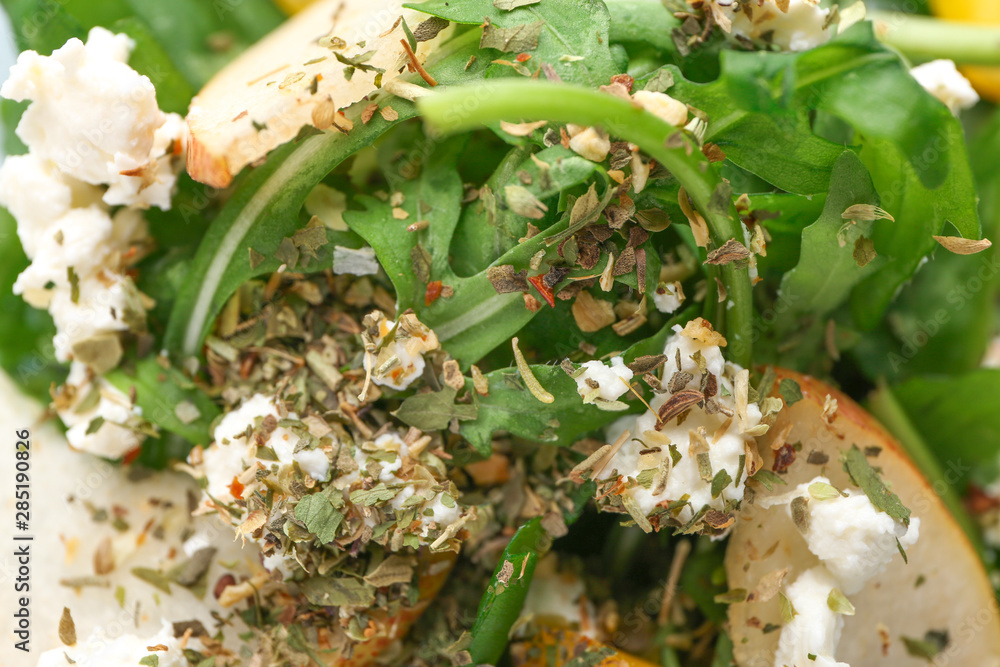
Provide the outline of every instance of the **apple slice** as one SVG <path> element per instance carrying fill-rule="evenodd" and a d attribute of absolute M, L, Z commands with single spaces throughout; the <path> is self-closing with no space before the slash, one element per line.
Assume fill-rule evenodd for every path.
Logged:
<path fill-rule="evenodd" d="M 631 655 L 621 652 L 573 630 L 551 627 L 546 627 L 530 639 L 513 643 L 510 650 L 513 667 L 548 667 L 555 665 L 583 664 L 598 667 L 655 667 L 653 664 Z M 595 663 L 598 655 L 603 653 L 604 657 Z M 584 656 L 592 659 L 587 660 Z"/>
<path fill-rule="evenodd" d="M 840 461 L 841 452 L 855 444 L 868 454 L 870 465 L 881 469 L 883 479 L 920 521 L 919 541 L 907 550 L 908 565 L 897 557 L 859 593 L 850 597 L 857 614 L 846 617 L 835 658 L 854 666 L 915 667 L 928 661 L 911 655 L 902 637 L 923 640 L 928 631 L 948 631 L 949 643 L 933 660 L 933 665 L 1000 665 L 1000 619 L 994 592 L 977 552 L 934 490 L 891 435 L 875 419 L 844 394 L 815 379 L 785 370 L 778 370 L 778 381 L 788 378 L 798 382 L 804 399 L 784 408 L 767 435 L 759 440 L 765 469 L 771 470 L 776 455 L 770 445 L 791 425 L 784 442 L 803 444 L 783 477 L 788 485 L 775 484 L 771 492 L 756 484 L 757 497 L 782 494 L 818 475 L 826 475 L 837 488 L 855 488 Z M 769 574 L 772 584 L 781 570 L 788 568 L 785 584 L 819 563 L 782 506 L 767 509 L 745 502 L 728 544 L 725 563 L 730 588 L 751 591 L 748 601 L 729 605 L 729 617 L 736 661 L 742 667 L 772 666 L 781 630 L 780 595 L 754 600 L 753 592 Z"/>
<path fill-rule="evenodd" d="M 322 0 L 302 10 L 217 73 L 192 101 L 187 120 L 191 135 L 186 168 L 193 179 L 215 187 L 225 187 L 244 166 L 256 162 L 273 149 L 293 139 L 304 126 L 330 127 L 334 111 L 354 104 L 377 89 L 375 77 L 379 76 L 383 86 L 405 69 L 407 55 L 399 40 L 406 38 L 399 16 L 404 18 L 412 31 L 429 16 L 402 7 L 402 0 Z M 437 44 L 441 36 L 417 44 L 416 57 L 422 60 Z M 347 63 L 359 63 L 352 70 Z"/>

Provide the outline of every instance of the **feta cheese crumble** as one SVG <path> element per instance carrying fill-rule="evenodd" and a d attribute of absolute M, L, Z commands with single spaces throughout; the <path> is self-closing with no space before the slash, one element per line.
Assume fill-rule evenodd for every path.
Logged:
<path fill-rule="evenodd" d="M 904 549 L 913 545 L 919 537 L 920 518 L 912 517 L 907 527 L 876 508 L 864 493 L 847 489 L 832 497 L 818 489 L 833 489 L 827 478 L 820 476 L 802 484 L 788 494 L 758 501 L 763 508 L 784 504 L 791 517 L 792 503 L 796 498 L 803 498 L 808 515 L 807 528 L 803 534 L 810 551 L 820 559 L 836 579 L 842 592 L 849 595 L 860 592 L 867 582 L 885 569 L 888 564 L 898 553 L 897 540 Z"/>
<path fill-rule="evenodd" d="M 610 367 L 597 359 L 583 363 L 575 376 L 579 395 L 583 398 L 585 403 L 592 403 L 598 399 L 608 402 L 614 401 L 627 392 L 634 373 L 625 364 L 621 356 L 617 356 L 611 359 Z"/>
<path fill-rule="evenodd" d="M 819 7 L 819 0 L 759 0 L 755 2 L 738 3 L 734 0 L 709 0 L 709 7 L 716 22 L 726 32 L 741 40 L 761 42 L 776 46 L 786 51 L 804 51 L 827 42 L 832 37 L 829 10 Z"/>
<path fill-rule="evenodd" d="M 47 57 L 32 51 L 23 51 L 0 90 L 0 96 L 29 103 L 15 131 L 30 153 L 8 158 L 0 169 L 0 202 L 16 217 L 18 235 L 31 264 L 19 277 L 13 290 L 36 308 L 48 308 L 58 328 L 54 343 L 58 361 L 81 360 L 100 373 L 116 365 L 121 354 L 103 345 L 106 336 L 144 328 L 145 304 L 124 270 L 137 259 L 149 231 L 141 211 L 152 206 L 168 209 L 177 174 L 182 165 L 186 126 L 181 116 L 160 112 L 152 83 L 126 64 L 134 44 L 128 36 L 97 27 L 90 31 L 86 44 L 74 38 Z M 111 215 L 111 206 L 125 206 Z"/>
<path fill-rule="evenodd" d="M 413 313 L 404 313 L 397 321 L 389 320 L 378 310 L 365 317 L 363 324 L 366 328 L 362 335 L 365 345 L 364 369 L 376 384 L 398 390 L 406 389 L 422 374 L 425 366 L 424 354 L 439 348 L 439 342 L 433 331 L 421 323 Z"/>
<path fill-rule="evenodd" d="M 774 666 L 806 664 L 808 655 L 815 655 L 817 663 L 831 667 L 847 667 L 834 659 L 843 623 L 841 616 L 831 609 L 831 591 L 840 596 L 859 593 L 868 581 L 884 570 L 900 548 L 907 549 L 918 540 L 920 520 L 911 516 L 908 526 L 898 522 L 886 513 L 878 510 L 863 492 L 835 489 L 826 477 L 818 476 L 785 494 L 757 501 L 763 508 L 784 505 L 802 534 L 810 551 L 820 560 L 821 564 L 801 574 L 786 590 L 785 594 L 795 611 L 794 618 L 782 628 Z"/>
<path fill-rule="evenodd" d="M 66 382 L 56 395 L 54 402 L 59 416 L 67 428 L 66 439 L 72 448 L 98 456 L 112 459 L 121 457 L 140 445 L 144 437 L 131 426 L 142 413 L 141 408 L 134 406 L 126 395 L 101 377 L 95 376 L 83 363 L 73 362 Z"/>
<path fill-rule="evenodd" d="M 81 667 L 133 667 L 152 654 L 158 661 L 154 663 L 146 662 L 141 664 L 156 664 L 160 667 L 187 667 L 189 663 L 183 651 L 182 641 L 175 637 L 171 624 L 164 622 L 163 630 L 151 637 L 141 638 L 131 634 L 125 634 L 115 637 L 110 637 L 100 630 L 95 631 L 89 638 L 71 647 L 62 647 L 50 650 L 39 656 L 37 667 L 67 667 L 72 664 Z M 189 648 L 200 648 L 200 643 L 195 640 L 188 640 Z M 165 650 L 150 650 L 150 647 L 166 647 Z"/>
<path fill-rule="evenodd" d="M 103 197 L 106 204 L 168 208 L 176 174 L 171 162 L 184 143 L 185 124 L 178 114 L 165 114 L 157 106 L 155 89 L 149 79 L 135 71 L 126 63 L 135 43 L 126 34 L 116 34 L 96 26 L 90 31 L 86 44 L 75 37 L 47 57 L 30 50 L 20 54 L 0 92 L 3 97 L 17 101 L 31 101 L 15 131 L 35 156 L 55 164 L 65 176 L 91 184 L 109 186 Z"/>
<path fill-rule="evenodd" d="M 957 115 L 959 111 L 973 107 L 979 101 L 979 97 L 969 81 L 960 73 L 952 60 L 940 59 L 922 64 L 911 69 L 910 73 L 924 89 L 947 106 L 952 113 Z"/>
<path fill-rule="evenodd" d="M 614 423 L 607 433 L 609 443 L 624 440 L 617 452 L 595 472 L 594 479 L 618 479 L 626 485 L 622 493 L 630 497 L 626 505 L 634 503 L 635 511 L 644 516 L 656 513 L 662 521 L 687 522 L 703 508 L 725 511 L 728 505 L 741 501 L 747 476 L 740 468 L 755 437 L 766 432 L 759 406 L 748 402 L 748 371 L 725 361 L 720 350 L 727 342 L 704 320 L 698 317 L 683 328 L 677 324 L 663 351 L 667 358 L 659 379 L 665 390 L 650 401 L 651 410 L 637 417 L 626 417 Z M 669 407 L 702 391 L 703 381 L 706 389 L 701 398 L 687 404 L 683 410 L 671 411 Z M 730 480 L 713 495 L 713 480 L 724 472 Z M 664 422 L 658 424 L 658 415 L 664 408 L 670 412 Z M 686 418 L 678 419 L 686 411 Z"/>
<path fill-rule="evenodd" d="M 686 104 L 669 96 L 665 93 L 645 90 L 641 90 L 632 94 L 632 99 L 647 111 L 655 115 L 668 124 L 676 127 L 680 127 L 686 124 L 688 119 L 688 109 Z"/>
<path fill-rule="evenodd" d="M 831 593 L 837 586 L 837 582 L 827 569 L 821 565 L 803 572 L 785 590 L 786 597 L 794 610 L 792 619 L 783 626 L 774 662 L 775 667 L 816 665 L 814 667 L 850 667 L 845 663 L 837 662 L 833 656 L 839 642 L 844 622 L 842 615 L 832 610 L 828 602 Z"/>
<path fill-rule="evenodd" d="M 685 300 L 685 296 L 680 282 L 667 283 L 661 282 L 657 287 L 653 294 L 653 301 L 656 308 L 659 312 L 670 314 L 678 310 Z"/>

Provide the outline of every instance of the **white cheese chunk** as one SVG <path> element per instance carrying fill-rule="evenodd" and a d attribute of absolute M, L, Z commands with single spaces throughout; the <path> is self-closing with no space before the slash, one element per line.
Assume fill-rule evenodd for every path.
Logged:
<path fill-rule="evenodd" d="M 627 392 L 634 373 L 625 364 L 621 356 L 617 356 L 611 359 L 610 366 L 598 360 L 587 361 L 582 364 L 575 378 L 577 384 L 578 392 L 585 402 L 592 402 L 594 398 L 599 398 L 605 401 L 614 401 Z"/>
<path fill-rule="evenodd" d="M 615 442 L 627 429 L 631 434 L 608 464 L 595 476 L 607 480 L 612 474 L 636 480 L 643 471 L 668 466 L 669 470 L 663 490 L 636 484 L 626 491 L 636 502 L 640 511 L 648 515 L 656 508 L 687 496 L 688 503 L 675 515 L 683 523 L 705 506 L 723 510 L 727 501 L 742 500 L 746 476 L 740 472 L 740 458 L 745 455 L 747 442 L 753 438 L 745 432 L 760 425 L 761 413 L 756 403 L 747 405 L 745 422 L 737 416 L 734 380 L 743 369 L 725 362 L 717 341 L 722 338 L 699 319 L 684 328 L 676 326 L 664 349 L 667 360 L 662 369 L 662 382 L 668 385 L 675 373 L 682 372 L 691 376 L 687 383 L 655 396 L 649 404 L 655 412 L 677 392 L 687 389 L 698 390 L 702 372 L 697 359 L 699 355 L 707 373 L 716 376 L 719 391 L 714 398 L 720 409 L 711 414 L 695 404 L 681 425 L 674 418 L 657 431 L 657 415 L 648 410 L 638 417 L 627 417 L 617 421 L 608 429 L 608 442 Z M 710 464 L 710 478 L 706 480 L 698 460 L 699 439 L 693 432 L 705 438 L 709 446 L 703 457 Z M 724 469 L 733 482 L 724 487 L 716 497 L 712 496 L 712 478 Z M 676 464 L 672 463 L 670 444 L 681 457 Z M 659 452 L 640 453 L 659 446 Z"/>
<path fill-rule="evenodd" d="M 59 416 L 67 427 L 66 437 L 72 448 L 105 458 L 119 458 L 139 446 L 142 441 L 142 436 L 124 425 L 133 417 L 141 416 L 141 408 L 132 405 L 128 397 L 101 377 L 92 377 L 84 364 L 75 362 L 72 366 L 65 385 L 73 394 L 74 398 L 66 408 L 58 410 Z M 95 431 L 91 427 L 98 418 L 103 420 Z M 96 392 L 100 399 L 94 402 L 91 392 Z"/>
<path fill-rule="evenodd" d="M 850 667 L 845 663 L 837 662 L 834 657 L 844 623 L 842 615 L 831 610 L 828 601 L 831 591 L 838 586 L 833 576 L 821 565 L 808 570 L 797 577 L 785 590 L 785 594 L 794 610 L 794 616 L 781 630 L 778 649 L 775 656 L 774 667 Z"/>
<path fill-rule="evenodd" d="M 979 101 L 979 97 L 969 81 L 960 73 L 952 60 L 940 59 L 925 63 L 911 69 L 910 72 L 920 85 L 936 98 L 946 105 L 953 114 L 972 107 Z"/>
<path fill-rule="evenodd" d="M 763 41 L 787 51 L 804 51 L 827 42 L 832 36 L 831 28 L 827 24 L 830 10 L 821 8 L 818 0 L 789 0 L 787 10 L 783 11 L 774 0 L 767 0 L 744 3 L 740 5 L 734 0 L 710 0 L 709 7 L 720 26 L 734 36 L 753 41 Z"/>
<path fill-rule="evenodd" d="M 673 313 L 680 308 L 685 299 L 680 283 L 676 282 L 670 283 L 660 283 L 657 287 L 653 294 L 653 299 L 654 305 L 659 312 L 669 314 Z"/>
<path fill-rule="evenodd" d="M 904 549 L 914 544 L 919 536 L 920 518 L 911 517 L 908 526 L 898 522 L 886 513 L 878 510 L 863 492 L 846 489 L 832 499 L 819 492 L 820 500 L 809 490 L 829 487 L 829 479 L 820 476 L 800 485 L 790 493 L 760 501 L 762 508 L 785 504 L 791 515 L 791 501 L 798 497 L 805 498 L 809 517 L 807 530 L 804 534 L 809 550 L 820 559 L 837 581 L 841 591 L 848 595 L 859 593 L 867 582 L 882 571 L 898 554 L 897 540 Z"/>
<path fill-rule="evenodd" d="M 149 79 L 130 68 L 126 61 L 135 43 L 125 34 L 115 34 L 96 26 L 90 31 L 86 45 L 75 37 L 47 57 L 30 50 L 21 53 L 0 91 L 0 95 L 18 101 L 30 100 L 16 131 L 34 155 L 56 164 L 65 175 L 90 184 L 111 186 L 103 197 L 107 203 L 168 208 L 176 174 L 167 155 L 165 170 L 158 164 L 174 141 L 183 141 L 185 126 L 180 116 L 164 114 L 157 105 L 155 89 Z"/>
<path fill-rule="evenodd" d="M 364 367 L 376 384 L 398 390 L 406 389 L 422 374 L 425 367 L 424 353 L 437 349 L 440 343 L 433 331 L 424 325 L 411 313 L 401 315 L 398 321 L 389 320 L 379 311 L 375 311 L 365 318 L 366 331 L 364 335 L 367 348 L 371 348 L 364 358 Z"/>

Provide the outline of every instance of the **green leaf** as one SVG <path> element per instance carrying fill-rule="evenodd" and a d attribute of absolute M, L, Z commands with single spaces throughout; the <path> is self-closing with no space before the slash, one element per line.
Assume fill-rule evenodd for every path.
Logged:
<path fill-rule="evenodd" d="M 109 372 L 105 377 L 109 382 L 127 395 L 134 391 L 136 405 L 141 408 L 143 418 L 158 426 L 165 432 L 176 434 L 191 443 L 206 446 L 213 440 L 209 427 L 220 411 L 213 401 L 178 370 L 172 367 L 164 368 L 153 357 L 138 361 L 131 369 L 127 365 Z M 198 409 L 199 417 L 186 423 L 177 416 L 176 407 L 184 401 L 189 401 Z M 156 449 L 163 443 L 152 437 L 143 444 L 144 449 Z M 186 450 L 179 455 L 186 455 Z"/>
<path fill-rule="evenodd" d="M 904 506 L 897 495 L 886 487 L 879 474 L 871 467 L 864 453 L 856 445 L 852 445 L 850 449 L 842 453 L 841 458 L 845 471 L 849 474 L 853 482 L 861 488 L 876 509 L 884 512 L 897 521 L 909 526 L 910 510 Z"/>
<path fill-rule="evenodd" d="M 506 186 L 513 184 L 521 185 L 533 196 L 548 205 L 550 212 L 556 211 L 556 196 L 586 182 L 594 173 L 598 166 L 559 145 L 534 153 L 535 160 L 530 158 L 531 147 L 517 147 L 511 150 L 484 185 L 489 191 L 463 209 L 451 247 L 453 268 L 459 276 L 469 276 L 484 270 L 498 257 L 514 247 L 520 238 L 526 236 L 528 220 L 515 214 L 503 203 Z M 518 174 L 529 176 L 531 182 L 524 186 Z M 547 169 L 540 168 L 538 161 L 548 165 Z"/>
<path fill-rule="evenodd" d="M 61 384 L 68 372 L 55 358 L 52 340 L 56 332 L 51 317 L 46 311 L 33 308 L 11 291 L 18 274 L 29 264 L 16 235 L 16 223 L 6 210 L 0 209 L 0 306 L 12 325 L 0 327 L 0 366 L 27 394 L 46 404 L 50 400 L 49 389 L 52 383 Z"/>
<path fill-rule="evenodd" d="M 720 54 L 722 71 L 717 81 L 706 84 L 693 83 L 685 79 L 676 67 L 670 66 L 664 69 L 672 74 L 676 82 L 667 92 L 706 113 L 709 119 L 705 140 L 717 144 L 732 162 L 788 192 L 802 194 L 825 193 L 830 183 L 830 172 L 844 148 L 813 134 L 809 122 L 809 109 L 805 107 L 787 107 L 770 104 L 765 108 L 756 108 L 748 102 L 747 82 L 759 82 L 764 87 L 777 76 L 777 72 L 793 63 L 794 56 L 726 51 Z"/>
<path fill-rule="evenodd" d="M 558 366 L 540 364 L 531 366 L 531 370 L 544 388 L 555 397 L 552 403 L 540 403 L 524 386 L 516 367 L 504 368 L 485 374 L 489 384 L 489 393 L 485 397 L 473 392 L 478 409 L 477 417 L 460 425 L 460 434 L 468 440 L 477 451 L 487 455 L 491 450 L 492 433 L 502 430 L 533 441 L 554 443 L 558 446 L 569 446 L 579 435 L 602 428 L 619 417 L 623 413 L 602 410 L 591 404 L 584 404 L 578 392 L 576 382 Z M 666 340 L 674 324 L 683 323 L 694 317 L 694 309 L 687 309 L 671 320 L 655 334 L 635 344 L 623 353 L 625 362 L 629 363 L 639 356 L 662 354 Z M 470 380 L 467 385 L 471 391 L 472 385 Z M 628 393 L 621 400 L 629 398 Z"/>
<path fill-rule="evenodd" d="M 333 541 L 337 534 L 338 528 L 345 517 L 333 505 L 328 496 L 323 493 L 315 493 L 304 497 L 295 505 L 294 512 L 296 518 L 304 523 L 306 527 L 310 532 L 315 534 L 321 544 L 327 544 Z"/>
<path fill-rule="evenodd" d="M 982 369 L 952 377 L 934 376 L 913 378 L 894 388 L 893 392 L 914 425 L 940 460 L 958 480 L 958 487 L 966 479 L 971 466 L 994 461 L 1000 448 L 1000 412 L 996 408 L 995 398 L 1000 390 L 1000 369 Z"/>
<path fill-rule="evenodd" d="M 487 18 L 491 26 L 502 29 L 510 29 L 540 21 L 544 21 L 536 49 L 529 51 L 532 58 L 527 64 L 533 70 L 544 64 L 550 66 L 563 81 L 590 84 L 595 86 L 609 83 L 611 76 L 618 73 L 609 49 L 609 34 L 610 19 L 607 7 L 598 0 L 549 0 L 508 10 L 495 7 L 493 0 L 464 0 L 460 3 L 449 0 L 428 0 L 420 3 L 408 3 L 404 6 L 458 23 L 482 25 Z M 500 65 L 490 65 L 487 77 L 513 75 L 513 69 Z"/>
<path fill-rule="evenodd" d="M 863 268 L 858 266 L 853 257 L 854 239 L 860 234 L 869 234 L 875 225 L 893 224 L 889 221 L 852 223 L 841 218 L 844 211 L 853 204 L 879 204 L 879 199 L 866 169 L 853 151 L 844 151 L 836 163 L 831 176 L 830 191 L 820 218 L 803 231 L 800 259 L 795 268 L 785 274 L 781 282 L 780 299 L 788 306 L 783 314 L 786 320 L 805 313 L 820 316 L 831 311 L 848 298 L 852 287 L 867 275 L 871 275 L 884 260 L 877 259 Z"/>
<path fill-rule="evenodd" d="M 446 429 L 453 418 L 462 421 L 475 419 L 479 408 L 474 404 L 455 404 L 456 389 L 449 387 L 444 387 L 441 391 L 417 394 L 404 400 L 400 407 L 393 415 L 410 426 L 426 431 Z"/>

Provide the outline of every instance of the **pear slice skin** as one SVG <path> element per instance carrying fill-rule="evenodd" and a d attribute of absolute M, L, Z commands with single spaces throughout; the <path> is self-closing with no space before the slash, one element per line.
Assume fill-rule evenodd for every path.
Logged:
<path fill-rule="evenodd" d="M 398 76 L 405 52 L 400 40 L 406 37 L 401 24 L 394 25 L 401 15 L 412 30 L 429 16 L 402 7 L 403 0 L 321 0 L 300 11 L 217 73 L 193 99 L 187 118 L 190 134 L 187 169 L 193 179 L 216 188 L 226 187 L 245 165 L 257 163 L 275 148 L 294 139 L 302 128 L 313 124 L 313 112 L 318 106 L 332 103 L 340 110 L 376 91 L 376 71 L 355 70 L 349 81 L 345 76 L 345 64 L 337 60 L 335 53 L 351 58 L 374 51 L 363 64 L 385 70 L 382 85 Z M 441 40 L 443 35 L 417 45 L 416 56 L 422 60 Z M 346 46 L 336 51 L 319 44 L 319 40 L 334 34 L 346 42 Z"/>
<path fill-rule="evenodd" d="M 844 394 L 814 378 L 777 368 L 777 382 L 789 377 L 800 385 L 804 399 L 784 408 L 768 433 L 758 440 L 765 469 L 771 470 L 775 455 L 770 445 L 789 424 L 793 426 L 785 441 L 803 446 L 783 477 L 789 485 L 775 484 L 771 493 L 757 484 L 758 497 L 784 493 L 818 475 L 826 475 L 835 487 L 856 489 L 840 462 L 841 452 L 855 444 L 861 449 L 879 448 L 877 455 L 867 457 L 871 466 L 880 468 L 885 482 L 920 521 L 919 541 L 907 550 L 908 565 L 898 556 L 859 593 L 850 597 L 857 614 L 846 617 L 836 659 L 856 667 L 916 667 L 929 661 L 910 655 L 901 637 L 922 639 L 929 630 L 947 630 L 951 641 L 932 663 L 937 666 L 1000 666 L 1000 615 L 992 586 L 976 550 L 928 482 L 893 437 L 871 415 Z M 766 602 L 753 599 L 753 591 L 765 575 L 789 567 L 785 585 L 818 563 L 782 506 L 765 510 L 745 501 L 729 541 L 725 563 L 730 589 L 742 588 L 752 593 L 747 601 L 728 606 L 735 658 L 739 667 L 772 667 L 781 629 L 762 632 L 767 625 L 781 626 L 778 594 Z M 827 396 L 837 400 L 838 410 L 826 421 L 822 415 Z M 826 464 L 807 463 L 812 452 L 830 457 Z"/>

